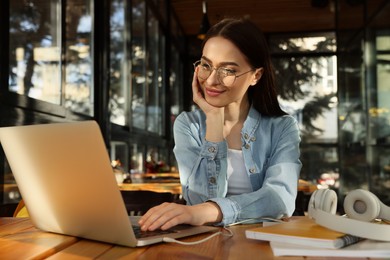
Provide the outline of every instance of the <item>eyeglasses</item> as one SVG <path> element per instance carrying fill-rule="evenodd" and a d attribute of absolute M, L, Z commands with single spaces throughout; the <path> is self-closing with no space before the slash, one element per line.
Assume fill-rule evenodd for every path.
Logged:
<path fill-rule="evenodd" d="M 205 80 L 210 76 L 214 69 L 215 70 L 216 70 L 217 79 L 221 85 L 228 87 L 232 86 L 237 78 L 252 71 L 253 71 L 253 69 L 238 75 L 236 75 L 236 71 L 232 69 L 224 67 L 221 67 L 215 68 L 206 62 L 199 60 L 200 61 L 196 61 L 193 65 L 195 70 L 198 66 L 199 68 L 198 73 L 198 77 L 203 80 Z"/>

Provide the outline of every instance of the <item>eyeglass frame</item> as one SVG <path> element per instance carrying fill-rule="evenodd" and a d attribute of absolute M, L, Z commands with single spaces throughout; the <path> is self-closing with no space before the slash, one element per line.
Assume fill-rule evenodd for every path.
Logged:
<path fill-rule="evenodd" d="M 221 69 L 224 69 L 229 70 L 225 67 L 214 67 L 209 64 L 210 63 L 204 62 L 203 62 L 210 66 L 211 69 L 210 72 L 209 76 L 206 78 L 200 78 L 204 80 L 205 80 L 210 77 L 213 71 L 215 70 L 217 73 L 217 78 L 220 84 L 224 86 L 229 87 L 234 84 L 234 83 L 237 78 L 242 76 L 250 72 L 256 71 L 254 70 L 256 69 L 252 69 L 248 71 L 242 73 L 238 75 L 237 76 L 235 71 L 234 73 L 233 71 L 234 75 L 227 75 L 223 78 L 225 78 L 228 76 L 235 76 L 235 77 L 231 85 L 230 86 L 226 86 L 222 81 L 220 78 L 218 71 Z M 202 64 L 202 61 L 203 60 L 199 60 L 193 63 L 193 64 L 195 71 L 197 67 Z"/>

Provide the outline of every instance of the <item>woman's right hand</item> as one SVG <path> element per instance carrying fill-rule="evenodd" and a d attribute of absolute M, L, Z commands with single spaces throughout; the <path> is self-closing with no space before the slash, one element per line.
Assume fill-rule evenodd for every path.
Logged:
<path fill-rule="evenodd" d="M 140 218 L 139 223 L 143 231 L 152 231 L 158 229 L 166 230 L 174 226 L 181 224 L 188 224 L 196 226 L 203 225 L 207 223 L 211 223 L 220 222 L 222 219 L 222 215 L 221 211 L 219 207 L 216 203 L 212 202 L 207 202 L 199 204 L 190 206 L 191 205 L 185 205 L 173 203 L 164 203 L 154 207 L 150 209 Z"/>
<path fill-rule="evenodd" d="M 196 69 L 193 76 L 192 86 L 193 98 L 194 103 L 196 103 L 205 114 L 216 112 L 218 113 L 223 112 L 223 108 L 221 108 L 213 106 L 206 101 L 202 88 L 198 80 L 197 73 L 198 68 L 196 68 Z"/>
<path fill-rule="evenodd" d="M 214 142 L 221 142 L 224 138 L 223 134 L 224 114 L 224 107 L 217 107 L 210 104 L 206 100 L 200 84 L 198 80 L 197 73 L 198 68 L 196 68 L 193 78 L 192 84 L 193 100 L 206 115 L 206 122 L 207 126 L 206 131 L 206 137 L 205 135 L 206 140 Z"/>

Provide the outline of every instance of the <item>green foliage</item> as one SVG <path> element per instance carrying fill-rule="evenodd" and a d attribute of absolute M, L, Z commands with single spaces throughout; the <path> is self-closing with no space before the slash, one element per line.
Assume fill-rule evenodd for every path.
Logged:
<path fill-rule="evenodd" d="M 304 106 L 301 111 L 302 115 L 302 123 L 304 127 L 303 135 L 312 135 L 313 132 L 324 132 L 313 124 L 313 122 L 327 110 L 331 109 L 332 99 L 338 94 L 334 93 L 326 94 L 315 93 L 314 89 L 310 89 L 311 85 L 314 87 L 321 83 L 322 77 L 319 70 L 324 69 L 323 59 L 321 55 L 314 54 L 319 51 L 327 53 L 331 52 L 335 43 L 335 39 L 325 37 L 323 41 L 317 42 L 313 49 L 307 49 L 304 43 L 306 38 L 291 38 L 279 39 L 272 47 L 275 54 L 273 58 L 273 62 L 275 69 L 275 74 L 280 98 L 284 100 L 293 102 L 300 101 L 305 102 Z"/>

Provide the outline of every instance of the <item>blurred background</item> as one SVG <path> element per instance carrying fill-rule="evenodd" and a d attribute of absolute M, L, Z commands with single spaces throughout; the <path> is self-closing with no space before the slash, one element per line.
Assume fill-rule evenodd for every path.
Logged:
<path fill-rule="evenodd" d="M 266 35 L 276 71 L 280 101 L 284 109 L 298 120 L 302 131 L 301 158 L 303 165 L 301 176 L 303 182 L 316 188 L 330 188 L 336 190 L 341 200 L 352 189 L 361 188 L 372 190 L 386 205 L 390 203 L 390 0 L 207 0 L 100 0 L 8 0 L 0 3 L 0 126 L 22 125 L 95 119 L 100 125 L 118 182 L 137 182 L 144 174 L 177 173 L 177 167 L 173 153 L 172 123 L 181 111 L 193 109 L 191 91 L 192 63 L 199 59 L 202 37 L 209 26 L 226 17 L 244 17 L 256 23 Z M 0 148 L 0 203 L 4 208 L 16 206 L 21 197 L 4 153 Z M 159 176 L 152 178 L 156 182 L 163 181 Z"/>

